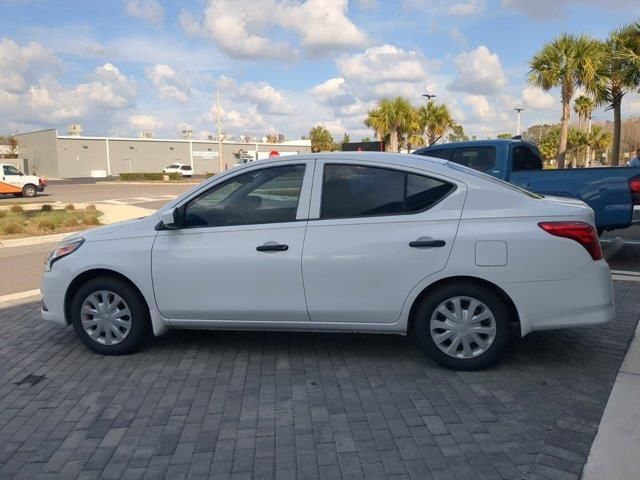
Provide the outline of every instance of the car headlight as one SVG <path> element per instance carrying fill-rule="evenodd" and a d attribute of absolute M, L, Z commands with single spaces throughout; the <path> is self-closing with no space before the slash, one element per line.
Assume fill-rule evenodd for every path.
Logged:
<path fill-rule="evenodd" d="M 55 249 L 48 254 L 45 260 L 45 271 L 49 271 L 54 263 L 60 259 L 65 257 L 71 254 L 80 248 L 80 246 L 85 242 L 84 238 L 77 238 L 72 240 L 59 244 Z"/>

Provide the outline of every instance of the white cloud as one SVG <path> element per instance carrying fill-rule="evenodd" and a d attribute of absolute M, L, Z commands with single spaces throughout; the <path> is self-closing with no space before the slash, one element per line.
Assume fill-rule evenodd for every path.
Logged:
<path fill-rule="evenodd" d="M 239 83 L 230 77 L 222 76 L 218 79 L 217 83 L 224 96 L 228 95 L 234 100 L 240 102 L 246 102 L 255 105 L 257 111 L 264 114 L 284 115 L 292 113 L 293 109 L 285 99 L 282 93 L 274 88 L 268 82 L 249 82 Z"/>
<path fill-rule="evenodd" d="M 164 126 L 162 122 L 152 115 L 138 114 L 129 117 L 129 122 L 130 126 L 140 132 L 147 131 L 153 131 Z"/>
<path fill-rule="evenodd" d="M 23 92 L 28 88 L 28 84 L 37 77 L 51 70 L 55 71 L 59 70 L 61 63 L 51 49 L 45 47 L 38 43 L 32 42 L 24 46 L 21 46 L 11 39 L 6 38 L 0 40 L 0 92 L 19 93 Z"/>
<path fill-rule="evenodd" d="M 161 24 L 164 19 L 164 8 L 155 0 L 125 0 L 125 10 L 128 15 L 139 18 L 147 22 L 154 24 Z"/>
<path fill-rule="evenodd" d="M 225 133 L 229 133 L 235 131 L 242 131 L 251 134 L 262 133 L 273 129 L 258 112 L 255 106 L 249 107 L 244 113 L 234 109 L 226 111 L 221 105 L 220 110 L 220 115 L 222 128 Z M 206 113 L 197 119 L 199 124 L 210 125 L 214 126 L 217 121 L 217 107 L 214 103 Z"/>
<path fill-rule="evenodd" d="M 453 28 L 449 30 L 448 35 L 450 39 L 457 43 L 461 45 L 466 45 L 467 41 L 467 40 L 465 36 L 458 27 L 453 27 Z"/>
<path fill-rule="evenodd" d="M 218 45 L 222 51 L 235 58 L 294 59 L 298 54 L 299 47 L 311 55 L 323 55 L 333 51 L 361 47 L 367 43 L 367 37 L 347 16 L 347 0 L 307 0 L 303 2 L 291 2 L 283 0 L 249 0 L 242 2 L 231 0 L 211 0 L 204 12 L 204 18 L 201 25 L 195 15 L 185 11 L 180 13 L 180 22 L 185 32 L 191 35 L 203 35 L 205 30 Z M 295 46 L 285 41 L 276 41 L 268 35 L 282 31 L 294 33 L 299 38 L 299 46 Z"/>
<path fill-rule="evenodd" d="M 164 64 L 157 64 L 152 68 L 147 70 L 146 74 L 153 84 L 157 91 L 159 96 L 176 100 L 179 102 L 184 103 L 188 101 L 191 90 L 187 81 L 182 77 L 177 75 L 174 69 L 168 65 Z"/>
<path fill-rule="evenodd" d="M 184 9 L 180 11 L 179 18 L 179 22 L 183 30 L 188 36 L 197 37 L 206 37 L 208 33 L 207 29 L 202 26 L 201 20 L 192 12 Z"/>
<path fill-rule="evenodd" d="M 468 1 L 458 2 L 453 4 L 448 7 L 447 12 L 452 15 L 461 15 L 459 16 L 476 15 L 482 13 L 486 9 L 486 4 L 485 0 L 466 0 Z"/>
<path fill-rule="evenodd" d="M 339 77 L 337 78 L 332 78 L 324 82 L 313 87 L 311 91 L 318 103 L 329 106 L 337 106 L 353 104 L 355 98 L 353 94 L 348 91 L 344 77 Z"/>
<path fill-rule="evenodd" d="M 468 95 L 464 101 L 465 105 L 469 106 L 475 118 L 482 121 L 492 120 L 495 116 L 495 112 L 489 103 L 486 97 L 482 95 Z"/>
<path fill-rule="evenodd" d="M 486 46 L 481 45 L 477 49 L 459 54 L 454 61 L 457 72 L 456 78 L 448 85 L 448 89 L 462 91 L 474 94 L 490 94 L 498 91 L 506 85 L 507 81 L 502 68 L 498 55 L 490 52 Z"/>
<path fill-rule="evenodd" d="M 358 0 L 357 2 L 359 7 L 366 10 L 370 10 L 374 9 L 378 7 L 378 0 Z"/>
<path fill-rule="evenodd" d="M 557 105 L 556 99 L 550 94 L 536 87 L 527 87 L 522 90 L 522 101 L 524 106 L 531 109 L 539 109 L 539 110 L 552 108 Z"/>
<path fill-rule="evenodd" d="M 337 66 L 346 80 L 367 84 L 391 82 L 420 82 L 426 79 L 426 66 L 427 62 L 421 52 L 415 51 L 406 51 L 392 45 L 384 45 L 370 48 L 361 53 L 342 56 L 337 61 Z"/>

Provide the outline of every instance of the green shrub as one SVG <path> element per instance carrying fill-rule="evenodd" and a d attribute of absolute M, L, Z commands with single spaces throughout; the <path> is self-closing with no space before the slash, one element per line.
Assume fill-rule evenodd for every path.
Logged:
<path fill-rule="evenodd" d="M 205 178 L 209 178 L 216 175 L 215 173 L 206 172 L 205 174 Z"/>
<path fill-rule="evenodd" d="M 176 172 L 172 173 L 165 174 L 160 172 L 138 172 L 134 173 L 121 173 L 118 178 L 122 181 L 163 181 L 165 175 L 169 177 L 170 180 L 182 180 L 181 174 Z"/>
<path fill-rule="evenodd" d="M 53 210 L 53 209 L 52 205 L 48 204 L 44 204 L 43 206 L 42 204 L 41 211 L 44 212 L 52 212 Z"/>
<path fill-rule="evenodd" d="M 65 206 L 65 210 L 68 211 L 73 211 L 75 210 L 75 206 L 72 204 L 68 204 Z"/>
<path fill-rule="evenodd" d="M 14 213 L 23 213 L 24 211 L 24 209 L 19 205 L 13 205 L 10 209 L 11 212 Z"/>
<path fill-rule="evenodd" d="M 0 210 L 0 219 L 3 218 L 5 218 L 8 214 L 6 210 Z"/>
<path fill-rule="evenodd" d="M 80 222 L 78 219 L 73 216 L 72 216 L 65 218 L 65 219 L 62 224 L 66 227 L 72 227 L 77 226 Z"/>
<path fill-rule="evenodd" d="M 87 214 L 83 217 L 82 222 L 86 225 L 99 225 L 100 223 L 98 218 L 97 215 Z"/>
<path fill-rule="evenodd" d="M 52 231 L 56 229 L 56 224 L 52 221 L 48 219 L 44 219 L 39 222 L 38 223 L 38 227 L 40 230 L 47 231 Z"/>
<path fill-rule="evenodd" d="M 2 233 L 7 235 L 18 234 L 23 232 L 24 231 L 24 227 L 18 223 L 14 222 L 10 223 L 8 223 L 2 226 Z"/>
<path fill-rule="evenodd" d="M 95 205 L 91 204 L 92 205 L 88 205 L 86 208 L 87 211 L 96 211 L 97 209 Z"/>

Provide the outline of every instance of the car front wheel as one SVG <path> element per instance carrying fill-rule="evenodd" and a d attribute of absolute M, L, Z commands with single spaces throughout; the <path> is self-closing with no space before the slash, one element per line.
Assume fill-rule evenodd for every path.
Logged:
<path fill-rule="evenodd" d="M 510 332 L 509 310 L 503 299 L 489 288 L 473 283 L 462 283 L 446 285 L 427 295 L 418 306 L 415 312 L 415 333 L 418 341 L 429 357 L 444 367 L 456 370 L 477 370 L 485 368 L 498 360 L 508 343 Z"/>
<path fill-rule="evenodd" d="M 144 301 L 138 292 L 127 283 L 119 279 L 110 277 L 101 277 L 91 280 L 79 288 L 72 301 L 71 308 L 71 321 L 78 336 L 85 345 L 95 352 L 108 355 L 120 355 L 134 352 L 140 347 L 150 330 L 150 323 L 148 310 Z"/>
<path fill-rule="evenodd" d="M 34 185 L 28 184 L 23 187 L 22 192 L 22 196 L 25 197 L 35 197 L 37 193 L 37 189 Z"/>

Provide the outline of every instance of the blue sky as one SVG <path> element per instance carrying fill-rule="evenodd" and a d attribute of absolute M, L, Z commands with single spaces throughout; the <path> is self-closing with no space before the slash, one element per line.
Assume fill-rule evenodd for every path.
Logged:
<path fill-rule="evenodd" d="M 55 127 L 64 132 L 68 123 L 81 123 L 88 135 L 137 135 L 143 130 L 153 130 L 156 136 L 176 137 L 182 128 L 192 128 L 198 138 L 215 131 L 216 110 L 213 91 L 220 90 L 223 130 L 231 134 L 259 135 L 281 132 L 294 139 L 316 124 L 325 124 L 337 137 L 348 131 L 354 139 L 371 134 L 363 124 L 364 115 L 381 97 L 403 94 L 418 104 L 426 88 L 447 104 L 468 133 L 481 137 L 515 130 L 514 106 L 524 107 L 523 126 L 560 119 L 558 92 L 542 92 L 526 85 L 527 61 L 543 43 L 562 31 L 583 32 L 602 38 L 614 27 L 640 16 L 640 2 L 627 0 L 247 0 L 202 0 L 189 3 L 158 0 L 116 0 L 100 2 L 29 0 L 0 0 L 0 133 Z M 640 115 L 640 99 L 637 94 L 628 94 L 622 112 L 626 115 Z M 599 111 L 595 118 L 608 119 L 611 113 Z"/>

